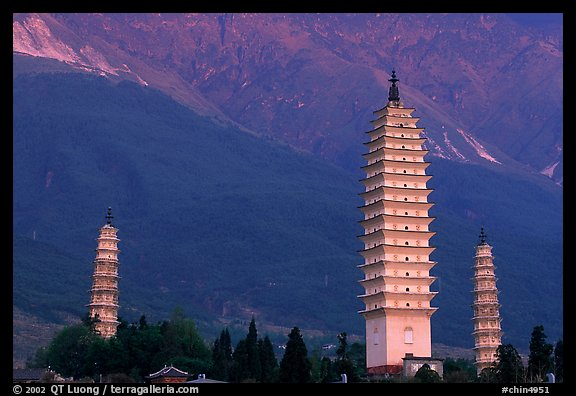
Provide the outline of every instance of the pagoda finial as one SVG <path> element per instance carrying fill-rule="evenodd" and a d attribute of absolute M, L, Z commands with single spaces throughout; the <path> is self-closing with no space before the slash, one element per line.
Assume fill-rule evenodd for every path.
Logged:
<path fill-rule="evenodd" d="M 112 211 L 111 207 L 108 207 L 106 218 L 107 219 L 107 223 L 108 225 L 112 225 L 111 221 L 112 221 L 113 216 L 112 215 Z"/>
<path fill-rule="evenodd" d="M 393 68 L 391 77 L 388 81 L 392 83 L 389 89 L 389 95 L 388 100 L 391 101 L 398 101 L 400 100 L 398 88 L 396 84 L 399 80 L 396 76 L 395 71 Z"/>
<path fill-rule="evenodd" d="M 482 226 L 481 228 L 481 232 L 479 236 L 480 237 L 480 241 L 479 245 L 485 245 L 487 244 L 486 239 L 486 233 L 485 235 L 484 230 Z"/>

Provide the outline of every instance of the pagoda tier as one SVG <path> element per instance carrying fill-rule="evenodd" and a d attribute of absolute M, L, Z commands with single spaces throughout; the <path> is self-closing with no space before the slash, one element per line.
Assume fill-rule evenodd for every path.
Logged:
<path fill-rule="evenodd" d="M 396 76 L 393 71 L 388 104 L 374 113 L 376 119 L 370 122 L 374 128 L 366 133 L 371 141 L 364 143 L 368 152 L 362 155 L 368 164 L 361 168 L 367 176 L 360 181 L 366 190 L 359 194 L 364 200 L 364 205 L 359 207 L 365 218 L 358 223 L 364 228 L 364 234 L 357 237 L 364 242 L 364 249 L 359 252 L 365 262 L 357 267 L 364 272 L 364 279 L 359 281 L 365 292 L 357 297 L 365 304 L 365 309 L 359 312 L 366 320 L 366 348 L 368 373 L 383 367 L 401 367 L 406 354 L 422 357 L 431 357 L 431 343 L 430 316 L 438 309 L 429 305 L 437 292 L 429 290 L 436 278 L 428 273 L 436 263 L 429 258 L 435 249 L 429 242 L 436 233 L 429 230 L 429 224 L 435 219 L 429 216 L 429 211 L 434 204 L 428 201 L 428 195 L 434 191 L 426 186 L 432 176 L 426 174 L 429 163 L 424 160 L 429 151 L 423 148 L 426 140 L 417 124 L 420 118 L 411 116 L 415 108 L 406 107 L 400 102 Z"/>
<path fill-rule="evenodd" d="M 366 191 L 370 191 L 376 188 L 384 186 L 391 187 L 396 187 L 406 185 L 405 187 L 417 188 L 420 186 L 424 185 L 433 177 L 429 175 L 408 175 L 400 173 L 381 172 L 367 178 L 359 180 L 366 186 Z"/>
<path fill-rule="evenodd" d="M 376 260 L 378 261 L 364 263 L 357 266 L 359 268 L 364 271 L 366 279 L 376 276 L 376 270 L 378 275 L 383 272 L 385 274 L 392 274 L 397 275 L 396 273 L 407 269 L 408 277 L 411 271 L 416 271 L 416 275 L 419 276 L 422 271 L 426 271 L 426 277 L 428 273 L 428 271 L 437 263 L 433 261 L 423 261 L 406 263 L 405 261 L 389 260 Z"/>
<path fill-rule="evenodd" d="M 92 277 L 92 283 L 90 304 L 88 304 L 90 317 L 93 321 L 94 331 L 99 334 L 104 338 L 109 338 L 115 335 L 118 324 L 118 282 L 119 278 L 118 273 L 118 255 L 120 251 L 117 246 L 119 240 L 116 235 L 118 230 L 112 226 L 111 221 L 112 217 L 110 208 L 108 208 L 107 222 L 100 230 L 100 234 L 97 239 L 98 245 L 96 251 L 96 257 L 94 261 L 94 269 Z"/>
<path fill-rule="evenodd" d="M 473 313 L 472 319 L 474 328 L 472 334 L 475 344 L 474 350 L 475 354 L 475 364 L 479 375 L 483 369 L 491 367 L 497 358 L 497 350 L 501 343 L 502 332 L 501 329 L 501 319 L 499 313 L 498 290 L 496 286 L 495 267 L 493 263 L 492 247 L 486 243 L 486 236 L 482 228 L 480 236 L 481 242 L 476 246 L 475 264 L 473 267 L 474 275 L 471 279 L 474 285 L 472 292 L 474 293 L 474 301 L 472 305 Z"/>
<path fill-rule="evenodd" d="M 419 148 L 412 149 L 406 148 L 402 148 L 402 146 L 398 148 L 382 147 L 370 152 L 363 155 L 366 160 L 368 161 L 368 165 L 370 165 L 378 160 L 403 161 L 424 162 L 423 158 L 428 152 L 428 150 L 423 150 Z M 407 145 L 402 145 L 405 147 Z"/>

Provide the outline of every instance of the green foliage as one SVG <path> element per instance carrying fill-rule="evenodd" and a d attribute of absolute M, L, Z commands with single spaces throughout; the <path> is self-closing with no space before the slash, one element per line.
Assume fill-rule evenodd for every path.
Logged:
<path fill-rule="evenodd" d="M 261 382 L 268 383 L 277 381 L 277 373 L 278 367 L 272 343 L 267 335 L 264 339 L 258 337 L 256 326 L 254 317 L 251 319 L 246 337 L 239 341 L 232 355 L 232 363 L 230 373 L 230 379 L 234 382 Z M 221 336 L 222 341 L 215 343 L 213 354 L 226 355 L 226 338 Z M 222 352 L 217 352 L 216 345 L 220 349 L 224 348 Z M 224 358 L 224 365 L 227 360 Z"/>
<path fill-rule="evenodd" d="M 273 383 L 278 381 L 278 363 L 275 354 L 273 345 L 268 335 L 263 338 L 258 340 L 258 348 L 260 356 L 261 368 L 262 368 L 260 382 L 265 383 Z"/>
<path fill-rule="evenodd" d="M 99 338 L 89 331 L 91 330 L 82 324 L 77 324 L 65 328 L 58 333 L 54 338 L 48 348 L 47 357 L 50 368 L 64 376 L 72 376 L 78 378 L 84 376 L 90 366 L 85 359 L 92 343 Z"/>
<path fill-rule="evenodd" d="M 545 378 L 547 373 L 552 372 L 553 362 L 553 357 L 554 345 L 546 342 L 547 337 L 544 331 L 544 327 L 541 325 L 533 327 L 530 343 L 530 352 L 528 360 L 528 374 L 531 381 L 540 382 Z"/>
<path fill-rule="evenodd" d="M 502 344 L 497 349 L 497 356 L 495 368 L 496 377 L 496 381 L 500 383 L 514 383 L 525 382 L 525 370 L 520 356 L 515 348 L 510 344 Z"/>
<path fill-rule="evenodd" d="M 284 354 L 280 363 L 279 377 L 279 381 L 283 383 L 308 383 L 311 379 L 311 363 L 307 355 L 307 349 L 299 329 L 298 327 L 294 327 L 288 336 L 288 340 Z"/>
<path fill-rule="evenodd" d="M 65 376 L 97 378 L 121 374 L 137 381 L 167 365 L 172 364 L 179 368 L 192 374 L 205 373 L 212 369 L 211 352 L 197 332 L 193 321 L 183 315 L 182 310 L 178 308 L 173 311 L 171 320 L 153 325 L 147 324 L 143 315 L 138 323 L 129 324 L 121 319 L 115 336 L 105 340 L 92 332 L 89 323 L 81 323 L 66 327 L 55 336 L 46 350 L 40 349 L 33 364 L 38 367 L 45 367 L 44 362 L 57 372 Z"/>
<path fill-rule="evenodd" d="M 346 332 L 340 332 L 337 336 L 339 343 L 336 353 L 337 355 L 335 366 L 336 373 L 339 375 L 346 374 L 348 382 L 358 382 L 360 379 L 357 368 L 354 362 L 349 355 L 349 349 Z"/>
<path fill-rule="evenodd" d="M 563 358 L 564 354 L 563 349 L 563 340 L 557 340 L 554 350 L 554 370 L 556 382 L 563 382 L 563 365 L 564 367 Z"/>
<path fill-rule="evenodd" d="M 476 372 L 477 372 L 474 362 L 467 359 L 461 358 L 456 359 L 450 358 L 446 358 L 443 362 L 443 376 L 444 382 L 451 383 L 464 383 L 471 382 L 475 381 L 477 376 Z"/>
<path fill-rule="evenodd" d="M 212 350 L 212 357 L 213 365 L 211 373 L 211 378 L 227 382 L 230 380 L 230 372 L 233 362 L 231 340 L 228 328 L 222 330 L 220 336 L 214 342 Z"/>
<path fill-rule="evenodd" d="M 413 377 L 418 381 L 424 383 L 437 383 L 442 381 L 440 376 L 435 370 L 431 369 L 429 365 L 425 363 L 418 370 Z"/>

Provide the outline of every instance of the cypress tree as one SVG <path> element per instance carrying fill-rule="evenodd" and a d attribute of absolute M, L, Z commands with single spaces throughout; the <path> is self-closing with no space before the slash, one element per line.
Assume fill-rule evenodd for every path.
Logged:
<path fill-rule="evenodd" d="M 555 346 L 554 353 L 554 364 L 555 370 L 556 382 L 563 382 L 563 342 L 562 340 L 558 340 Z"/>
<path fill-rule="evenodd" d="M 268 336 L 263 339 L 259 339 L 258 343 L 258 347 L 260 356 L 261 368 L 261 373 L 260 382 L 265 383 L 270 383 L 277 382 L 278 370 L 278 365 L 273 346 Z"/>
<path fill-rule="evenodd" d="M 226 382 L 230 380 L 230 371 L 232 363 L 232 352 L 230 335 L 227 328 L 222 330 L 220 336 L 215 340 L 212 351 L 213 365 L 212 375 L 214 379 L 221 380 Z"/>
<path fill-rule="evenodd" d="M 256 326 L 254 317 L 252 319 L 249 326 L 249 330 L 246 339 L 247 366 L 246 375 L 247 379 L 259 380 L 261 377 L 261 373 L 262 369 L 260 359 L 260 355 L 258 345 L 258 338 Z"/>
<path fill-rule="evenodd" d="M 530 351 L 528 363 L 528 371 L 530 378 L 534 381 L 539 382 L 543 380 L 547 373 L 551 372 L 552 366 L 552 361 L 553 345 L 546 342 L 547 335 L 544 332 L 544 327 L 540 325 L 534 327 L 532 333 L 530 343 Z"/>
<path fill-rule="evenodd" d="M 311 363 L 307 356 L 307 349 L 299 329 L 298 327 L 294 327 L 288 336 L 289 340 L 288 340 L 284 354 L 280 364 L 279 378 L 280 382 L 287 383 L 306 383 L 310 382 L 311 376 Z"/>

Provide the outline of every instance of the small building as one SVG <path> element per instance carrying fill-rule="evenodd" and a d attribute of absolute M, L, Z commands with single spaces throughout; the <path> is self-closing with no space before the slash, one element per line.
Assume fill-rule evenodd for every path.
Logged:
<path fill-rule="evenodd" d="M 418 371 L 424 364 L 428 364 L 429 367 L 437 373 L 442 379 L 443 375 L 443 359 L 432 358 L 428 357 L 417 357 L 407 352 L 403 360 L 403 375 L 406 377 L 414 377 Z"/>
<path fill-rule="evenodd" d="M 166 366 L 160 370 L 145 377 L 146 383 L 182 383 L 186 382 L 189 376 L 187 372 L 180 370 L 172 366 Z"/>

